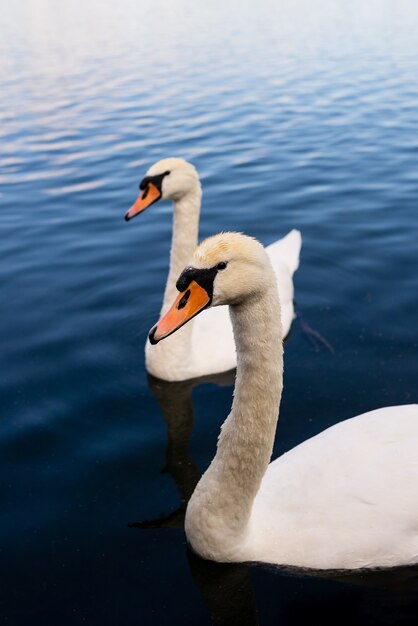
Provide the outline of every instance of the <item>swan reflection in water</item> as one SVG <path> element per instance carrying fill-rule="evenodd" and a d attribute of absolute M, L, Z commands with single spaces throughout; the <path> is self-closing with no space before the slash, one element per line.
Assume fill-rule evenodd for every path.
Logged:
<path fill-rule="evenodd" d="M 194 421 L 194 413 L 192 397 L 192 392 L 194 388 L 202 384 L 211 383 L 223 386 L 233 386 L 235 378 L 235 369 L 227 372 L 176 382 L 170 382 L 148 375 L 148 385 L 160 408 L 167 427 L 167 435 L 166 462 L 163 472 L 171 475 L 179 491 L 181 499 L 181 504 L 176 510 L 165 516 L 131 525 L 140 528 L 184 528 L 184 520 L 187 504 L 201 476 L 200 472 L 189 453 L 189 444 L 193 429 Z"/>
<path fill-rule="evenodd" d="M 180 496 L 180 506 L 169 514 L 153 519 L 130 524 L 131 528 L 149 529 L 164 528 L 183 529 L 187 504 L 201 476 L 199 469 L 189 454 L 189 444 L 193 429 L 194 415 L 192 396 L 193 389 L 201 384 L 210 383 L 222 386 L 233 386 L 235 378 L 235 369 L 226 372 L 179 382 L 168 382 L 148 375 L 148 384 L 161 410 L 167 429 L 166 463 L 163 471 L 171 475 L 178 489 Z M 250 581 L 248 564 L 223 564 L 206 561 L 188 549 L 187 558 L 191 573 L 208 607 L 214 623 L 219 625 L 223 624 L 249 626 L 258 625 L 256 610 L 255 595 Z"/>
<path fill-rule="evenodd" d="M 360 623 L 359 619 L 375 624 L 416 625 L 418 613 L 418 566 L 389 570 L 358 572 L 318 572 L 251 564 L 223 564 L 204 560 L 187 548 L 187 559 L 191 573 L 207 605 L 214 624 L 219 625 L 229 625 L 254 626 L 260 623 L 257 613 L 255 586 L 269 587 L 271 591 L 269 601 L 270 611 L 275 617 L 268 623 L 276 623 L 279 615 L 281 624 L 297 624 L 319 620 L 323 626 L 336 623 L 345 624 Z M 192 393 L 197 386 L 210 383 L 225 386 L 234 385 L 235 369 L 228 372 L 179 382 L 167 382 L 148 375 L 148 384 L 160 408 L 167 427 L 167 445 L 164 472 L 169 473 L 177 486 L 180 496 L 180 504 L 178 508 L 166 515 L 130 524 L 130 528 L 147 529 L 169 528 L 183 529 L 187 504 L 200 478 L 200 471 L 190 455 L 189 447 L 194 421 Z"/>

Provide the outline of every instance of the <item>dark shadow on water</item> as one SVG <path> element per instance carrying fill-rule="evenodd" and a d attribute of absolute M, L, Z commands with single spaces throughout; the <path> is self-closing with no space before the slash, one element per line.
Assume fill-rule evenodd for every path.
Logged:
<path fill-rule="evenodd" d="M 160 407 L 167 429 L 166 463 L 163 471 L 171 475 L 179 491 L 181 502 L 178 508 L 165 516 L 129 524 L 131 528 L 149 529 L 164 528 L 172 528 L 183 529 L 187 504 L 200 478 L 200 473 L 189 453 L 189 445 L 194 423 L 194 412 L 192 398 L 192 390 L 200 384 L 210 383 L 226 386 L 233 386 L 235 379 L 235 369 L 224 373 L 178 382 L 167 382 L 148 375 L 149 386 Z M 219 626 L 257 626 L 255 595 L 251 583 L 248 564 L 220 564 L 202 559 L 187 548 L 187 558 L 191 574 L 201 593 L 209 610 L 213 623 Z"/>
<path fill-rule="evenodd" d="M 301 624 L 319 624 L 323 626 L 338 624 L 342 626 L 362 625 L 373 626 L 415 626 L 418 622 L 418 566 L 410 567 L 358 572 L 299 570 L 292 568 L 277 568 L 263 565 L 251 567 L 251 577 L 256 593 L 260 623 L 283 624 L 294 626 Z"/>
<path fill-rule="evenodd" d="M 186 506 L 200 478 L 200 473 L 189 453 L 189 444 L 193 429 L 194 421 L 194 413 L 192 397 L 192 390 L 201 384 L 210 383 L 226 386 L 234 385 L 236 369 L 223 373 L 176 382 L 168 382 L 148 375 L 148 384 L 161 410 L 167 429 L 166 463 L 163 472 L 171 475 L 180 493 L 181 503 L 179 507 L 168 515 L 151 520 L 146 520 L 131 524 L 130 527 L 147 528 L 183 528 Z"/>
<path fill-rule="evenodd" d="M 354 572 L 323 572 L 274 567 L 259 564 L 222 564 L 205 561 L 188 549 L 187 553 L 190 570 L 210 612 L 212 623 L 218 626 L 236 625 L 253 626 L 260 624 L 282 624 L 288 626 L 298 626 L 302 624 L 340 625 L 395 626 L 415 626 L 418 622 L 418 567 L 396 568 L 389 570 Z"/>
<path fill-rule="evenodd" d="M 207 605 L 213 621 L 216 626 L 255 626 L 259 624 L 257 617 L 256 600 L 249 573 L 250 566 L 246 564 L 222 564 L 204 560 L 195 554 L 192 550 L 188 548 L 187 553 L 189 567 L 193 577 Z"/>

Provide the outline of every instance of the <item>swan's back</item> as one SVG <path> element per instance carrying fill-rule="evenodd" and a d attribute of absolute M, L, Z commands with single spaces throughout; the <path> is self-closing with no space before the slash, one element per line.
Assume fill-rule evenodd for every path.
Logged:
<path fill-rule="evenodd" d="M 336 569 L 381 566 L 404 565 L 418 562 L 418 404 L 379 409 L 337 424 L 303 443 L 270 464 L 254 501 L 246 559 L 308 567 Z"/>

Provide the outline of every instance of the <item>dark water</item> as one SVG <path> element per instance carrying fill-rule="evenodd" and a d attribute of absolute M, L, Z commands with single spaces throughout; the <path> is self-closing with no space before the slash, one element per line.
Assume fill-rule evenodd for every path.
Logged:
<path fill-rule="evenodd" d="M 225 229 L 243 230 L 269 244 L 295 226 L 303 232 L 303 254 L 295 282 L 300 319 L 295 322 L 285 350 L 285 388 L 275 455 L 344 418 L 381 406 L 418 401 L 417 384 L 418 6 L 412 1 L 214 1 L 206 4 L 187 1 L 18 0 L 2 3 L 0 32 L 1 338 L 0 506 L 1 623 L 16 625 L 208 624 L 212 621 L 228 624 L 415 624 L 418 610 L 417 573 L 398 573 L 384 582 L 364 577 L 341 582 L 263 568 L 206 564 L 187 552 L 182 526 L 185 502 L 213 454 L 219 428 L 230 407 L 232 389 L 227 380 L 171 386 L 147 379 L 142 355 L 146 332 L 157 319 L 166 274 L 171 226 L 171 206 L 160 204 L 127 226 L 122 218 L 148 165 L 165 156 L 182 156 L 196 163 L 204 185 L 201 236 Z M 304 331 L 307 324 L 325 337 L 334 350 L 314 345 Z"/>

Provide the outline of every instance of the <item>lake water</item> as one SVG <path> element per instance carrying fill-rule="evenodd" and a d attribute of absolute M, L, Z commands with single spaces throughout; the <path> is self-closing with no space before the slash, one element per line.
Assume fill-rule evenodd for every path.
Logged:
<path fill-rule="evenodd" d="M 204 188 L 201 237 L 226 229 L 243 230 L 268 244 L 296 226 L 303 235 L 302 263 L 295 277 L 298 317 L 285 347 L 285 386 L 275 456 L 344 418 L 384 405 L 417 402 L 418 180 L 418 4 L 413 0 L 246 1 L 100 0 L 18 0 L 3 3 L 0 30 L 0 225 L 1 339 L 0 506 L 1 623 L 14 626 L 133 625 L 278 624 L 415 624 L 418 610 L 418 572 L 400 572 L 385 580 L 362 576 L 350 581 L 330 580 L 257 566 L 222 566 L 203 562 L 188 552 L 182 527 L 185 502 L 213 456 L 219 428 L 231 405 L 232 387 L 228 380 L 171 386 L 146 377 L 143 348 L 148 330 L 157 319 L 168 266 L 172 208 L 160 203 L 127 225 L 122 219 L 148 166 L 164 156 L 183 156 L 197 165 Z M 307 327 L 319 333 L 333 349 L 314 341 Z"/>

